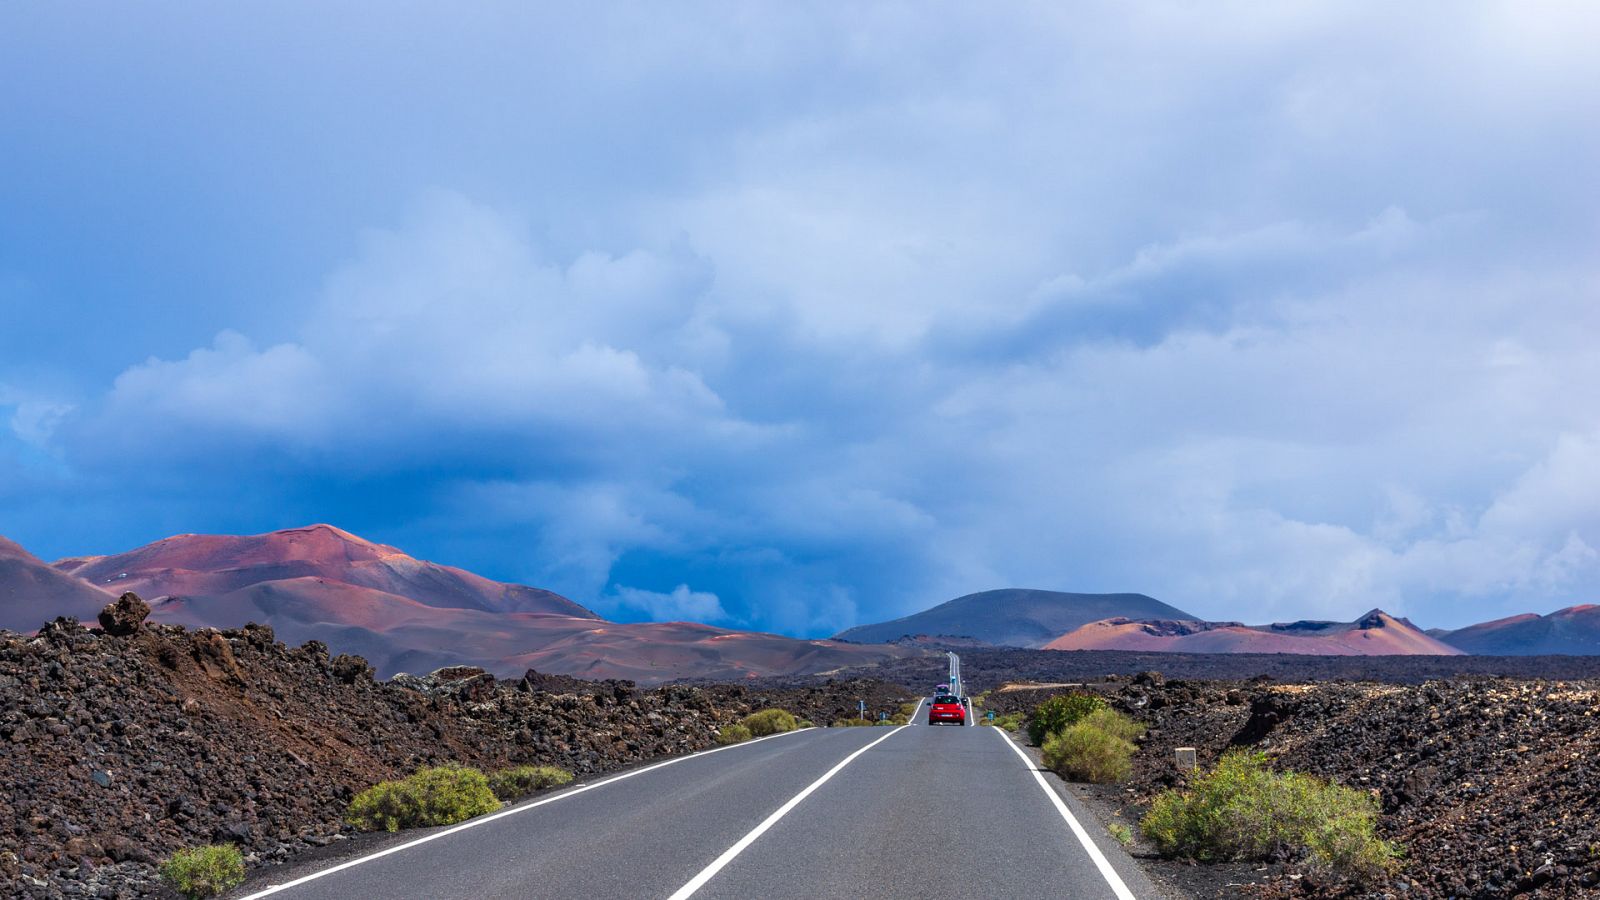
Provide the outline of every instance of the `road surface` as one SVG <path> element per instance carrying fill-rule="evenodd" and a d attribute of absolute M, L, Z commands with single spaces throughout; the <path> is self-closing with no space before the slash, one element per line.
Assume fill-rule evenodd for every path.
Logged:
<path fill-rule="evenodd" d="M 255 900 L 325 900 L 375 897 L 424 900 L 522 898 L 853 898 L 1156 897 L 1155 893 L 1127 856 L 1080 810 L 1076 811 L 1053 775 L 1041 777 L 1004 732 L 984 727 L 929 727 L 917 718 L 913 726 L 810 729 L 718 749 L 579 784 L 453 828 L 414 832 L 417 838 L 308 872 L 303 869 L 250 883 L 233 896 Z"/>

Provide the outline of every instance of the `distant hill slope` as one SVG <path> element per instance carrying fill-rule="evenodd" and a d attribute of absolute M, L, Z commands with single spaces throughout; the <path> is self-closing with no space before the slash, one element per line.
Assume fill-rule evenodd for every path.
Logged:
<path fill-rule="evenodd" d="M 490 611 L 548 613 L 598 619 L 593 612 L 553 592 L 521 585 L 496 582 L 464 570 L 414 559 L 394 547 L 373 543 L 327 524 L 248 536 L 184 534 L 167 538 L 125 553 L 108 556 L 65 559 L 54 564 L 57 569 L 115 594 L 131 590 L 147 598 L 176 595 L 192 601 L 221 597 L 254 585 L 274 583 L 289 587 L 314 579 L 401 596 L 428 607 Z"/>
<path fill-rule="evenodd" d="M 255 622 L 271 626 L 279 638 L 293 645 L 315 639 L 333 652 L 364 656 L 383 678 L 401 671 L 424 673 L 446 665 L 476 665 L 502 676 L 518 676 L 531 667 L 547 673 L 659 683 L 684 678 L 732 680 L 755 677 L 815 674 L 929 653 L 918 647 L 865 646 L 722 629 L 693 623 L 611 623 L 566 598 L 538 588 L 492 581 L 464 570 L 417 560 L 390 546 L 373 543 L 327 524 L 255 535 L 177 535 L 116 556 L 66 558 L 49 567 L 10 542 L 0 539 L 0 627 L 26 633 L 63 614 L 91 624 L 102 607 L 125 590 L 141 594 L 152 606 L 152 621 L 224 629 Z"/>
<path fill-rule="evenodd" d="M 837 634 L 838 639 L 864 643 L 890 642 L 908 635 L 944 635 L 975 638 L 996 645 L 1036 648 L 1083 624 L 1109 618 L 1188 620 L 1196 617 L 1145 595 L 1133 593 L 1086 594 L 1024 589 L 1000 589 L 965 595 L 916 614 L 891 621 L 854 627 Z"/>
<path fill-rule="evenodd" d="M 1409 622 L 1375 609 L 1353 623 L 1304 621 L 1250 627 L 1236 622 L 1175 621 L 1132 621 L 1123 617 L 1090 623 L 1073 630 L 1044 645 L 1047 650 L 1113 650 L 1198 653 L 1286 653 L 1312 655 L 1461 655 L 1462 651 L 1432 638 Z"/>
<path fill-rule="evenodd" d="M 110 595 L 81 580 L 56 570 L 8 539 L 0 537 L 0 628 L 26 633 L 34 631 L 53 617 L 64 615 L 92 622 L 100 609 L 114 598 Z"/>
<path fill-rule="evenodd" d="M 1587 604 L 1568 607 L 1546 615 L 1525 614 L 1478 624 L 1452 631 L 1439 632 L 1436 636 L 1445 643 L 1471 654 L 1486 655 L 1544 655 L 1549 654 L 1600 655 L 1600 605 Z"/>
<path fill-rule="evenodd" d="M 364 656 L 382 678 L 398 672 L 425 673 L 446 665 L 476 665 L 500 676 L 515 677 L 529 669 L 594 679 L 624 678 L 650 684 L 685 678 L 736 680 L 754 677 L 820 673 L 923 653 L 915 648 L 871 647 L 730 630 L 694 623 L 614 623 L 594 618 L 534 613 L 499 613 L 473 609 L 430 607 L 394 594 L 311 578 L 255 584 L 225 595 L 199 600 L 168 598 L 153 603 L 152 620 L 189 626 L 227 628 L 253 621 L 272 625 L 277 637 L 293 646 L 316 638 L 337 652 Z"/>

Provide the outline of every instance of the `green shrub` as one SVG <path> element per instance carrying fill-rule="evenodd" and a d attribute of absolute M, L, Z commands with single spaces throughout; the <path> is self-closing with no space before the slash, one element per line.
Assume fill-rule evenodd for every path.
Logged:
<path fill-rule="evenodd" d="M 1134 743 L 1142 737 L 1146 730 L 1145 726 L 1116 710 L 1105 708 L 1095 710 L 1081 720 L 1081 724 L 1089 725 L 1127 742 Z"/>
<path fill-rule="evenodd" d="M 1022 715 L 1017 713 L 1003 715 L 998 715 L 992 720 L 983 717 L 978 720 L 980 724 L 998 727 L 1008 731 L 1016 731 L 1022 725 Z"/>
<path fill-rule="evenodd" d="M 801 729 L 817 727 L 812 721 L 808 719 L 799 719 L 797 723 L 797 728 Z"/>
<path fill-rule="evenodd" d="M 908 720 L 916 712 L 921 703 L 913 703 L 909 702 L 900 704 L 898 712 Z"/>
<path fill-rule="evenodd" d="M 909 720 L 905 714 L 898 713 L 885 719 L 880 719 L 873 722 L 874 725 L 887 726 L 898 726 L 907 724 Z"/>
<path fill-rule="evenodd" d="M 1394 871 L 1395 847 L 1375 836 L 1378 807 L 1371 795 L 1300 773 L 1271 771 L 1264 754 L 1236 749 L 1224 755 L 1215 770 L 1196 779 L 1189 790 L 1170 790 L 1156 796 L 1140 827 L 1164 855 L 1205 861 L 1266 860 L 1284 855 L 1300 858 L 1315 869 L 1370 883 Z"/>
<path fill-rule="evenodd" d="M 160 873 L 178 892 L 191 899 L 209 897 L 225 892 L 244 881 L 244 865 L 241 853 L 234 845 L 207 845 L 178 851 L 160 866 Z"/>
<path fill-rule="evenodd" d="M 1126 848 L 1133 843 L 1133 835 L 1131 830 L 1128 825 L 1118 822 L 1114 822 L 1107 826 L 1109 834 Z"/>
<path fill-rule="evenodd" d="M 1142 727 L 1113 711 L 1104 708 L 1076 723 L 1046 737 L 1041 751 L 1044 765 L 1066 779 L 1096 783 L 1110 783 L 1125 779 L 1131 770 L 1131 762 L 1134 746 L 1125 735 L 1136 736 L 1143 731 Z"/>
<path fill-rule="evenodd" d="M 751 736 L 758 737 L 795 730 L 797 726 L 797 718 L 792 714 L 782 709 L 770 708 L 747 715 L 740 723 L 749 731 Z"/>
<path fill-rule="evenodd" d="M 1028 721 L 1028 732 L 1030 743 L 1041 747 L 1046 737 L 1075 723 L 1096 710 L 1106 708 L 1107 704 L 1102 698 L 1091 694 L 1073 693 L 1047 699 L 1036 707 Z"/>
<path fill-rule="evenodd" d="M 739 723 L 733 723 L 721 727 L 716 738 L 716 742 L 721 745 L 730 745 L 752 739 L 752 732 L 746 725 Z"/>
<path fill-rule="evenodd" d="M 358 794 L 352 801 L 346 815 L 347 821 L 359 829 L 367 831 L 383 830 L 391 832 L 406 828 L 455 824 L 481 814 L 494 811 L 500 805 L 486 777 L 477 770 L 453 765 L 424 769 L 402 780 L 383 782 Z"/>
<path fill-rule="evenodd" d="M 559 767 L 529 765 L 499 771 L 489 775 L 489 786 L 496 797 L 503 801 L 515 800 L 542 789 L 570 783 L 574 777 L 572 773 Z"/>
<path fill-rule="evenodd" d="M 832 727 L 852 727 L 873 726 L 877 724 L 876 721 L 864 718 L 848 718 L 835 720 L 832 724 Z"/>

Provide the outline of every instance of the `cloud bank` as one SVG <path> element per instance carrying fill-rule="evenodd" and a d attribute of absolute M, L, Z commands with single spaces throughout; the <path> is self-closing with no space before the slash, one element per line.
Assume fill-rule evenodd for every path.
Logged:
<path fill-rule="evenodd" d="M 368 85 L 333 57 L 307 56 L 304 79 L 324 79 L 335 96 L 297 106 L 290 85 L 268 86 L 260 114 L 307 127 L 339 112 L 360 124 L 306 159 L 290 133 L 265 139 L 286 154 L 273 191 L 227 172 L 186 172 L 171 190 L 220 193 L 266 222 L 247 250 L 223 228 L 192 255 L 280 260 L 300 278 L 271 300 L 247 301 L 262 263 L 160 302 L 126 298 L 113 256 L 85 286 L 36 256 L 0 255 L 0 309 L 37 309 L 58 291 L 71 328 L 20 315 L 0 377 L 4 532 L 45 553 L 110 551 L 179 531 L 254 531 L 326 519 L 431 558 L 554 589 L 614 616 L 700 620 L 816 635 L 996 586 L 1143 591 L 1204 615 L 1229 619 L 1350 618 L 1375 605 L 1443 627 L 1595 599 L 1600 577 L 1600 396 L 1600 233 L 1583 184 L 1600 142 L 1600 65 L 1585 49 L 1600 27 L 1589 7 L 1383 10 L 1310 4 L 1280 10 L 1089 7 L 931 16 L 897 7 L 804 14 L 779 6 L 734 22 L 706 8 L 668 22 L 639 9 L 606 21 L 536 22 L 517 9 L 453 23 L 484 60 L 474 71 L 421 11 L 393 26 L 439 74 L 403 111 L 368 102 L 407 79 Z M 79 364 L 102 320 L 132 310 L 100 376 Z M 265 61 L 185 50 L 176 58 L 253 83 Z M 153 55 L 110 61 L 150 84 L 165 70 Z M 164 263 L 175 285 L 211 265 L 177 256 Z M 310 260 L 308 229 L 333 248 Z M 49 137 L 38 109 L 24 130 Z"/>

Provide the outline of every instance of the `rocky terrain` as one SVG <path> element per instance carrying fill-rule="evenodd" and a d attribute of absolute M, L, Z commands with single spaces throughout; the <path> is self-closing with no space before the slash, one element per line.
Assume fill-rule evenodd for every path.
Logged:
<path fill-rule="evenodd" d="M 156 891 L 152 862 L 183 846 L 219 841 L 239 843 L 252 865 L 270 864 L 308 847 L 326 845 L 348 831 L 340 819 L 355 791 L 430 764 L 457 762 L 487 769 L 521 763 L 555 764 L 584 775 L 709 746 L 718 727 L 764 705 L 785 705 L 819 722 L 848 714 L 862 695 L 890 711 L 904 690 L 876 683 L 821 684 L 794 690 L 677 686 L 645 691 L 626 681 L 593 682 L 534 673 L 506 681 L 469 666 L 380 683 L 362 658 L 331 654 L 317 641 L 291 649 L 263 625 L 223 631 L 144 622 L 145 605 L 129 594 L 91 630 L 70 619 L 55 620 L 32 636 L 0 631 L 0 828 L 0 895 L 35 897 L 135 897 Z"/>
<path fill-rule="evenodd" d="M 1358 680 L 1413 685 L 1430 680 L 1478 676 L 1542 677 L 1557 679 L 1600 679 L 1600 656 L 1347 656 L 1284 654 L 1215 654 L 1088 650 L 1064 651 L 952 647 L 961 655 L 963 676 L 973 694 L 1004 684 L 1026 681 L 1052 683 L 1097 680 L 1108 674 L 1131 675 L 1150 670 L 1160 671 L 1175 679 L 1242 680 L 1265 675 L 1281 681 L 1313 681 Z M 942 656 L 893 660 L 854 672 L 860 676 L 917 686 L 938 684 L 944 676 L 946 664 Z"/>
<path fill-rule="evenodd" d="M 1263 678 L 1250 681 L 1189 681 L 1146 674 L 1103 682 L 1092 687 L 1150 726 L 1129 784 L 1092 790 L 1134 822 L 1156 791 L 1181 783 L 1172 761 L 1174 747 L 1196 746 L 1203 766 L 1214 762 L 1228 747 L 1245 746 L 1266 750 L 1280 767 L 1305 771 L 1375 793 L 1381 804 L 1380 833 L 1405 848 L 1396 882 L 1375 892 L 1317 880 L 1289 865 L 1222 867 L 1210 881 L 1178 866 L 1179 879 L 1206 896 L 1261 896 L 1550 897 L 1600 896 L 1600 762 L 1592 752 L 1600 743 L 1600 682 L 1497 678 L 1463 678 L 1408 685 L 1370 683 L 1286 684 Z M 987 704 L 999 711 L 1027 708 L 1056 689 L 992 691 Z"/>

